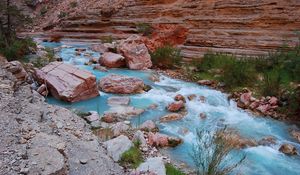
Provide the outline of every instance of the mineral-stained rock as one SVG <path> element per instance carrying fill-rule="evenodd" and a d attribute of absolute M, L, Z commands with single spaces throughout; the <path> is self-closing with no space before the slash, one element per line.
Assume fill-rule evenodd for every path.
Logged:
<path fill-rule="evenodd" d="M 184 102 L 182 101 L 178 101 L 174 102 L 168 105 L 167 109 L 169 110 L 167 111 L 173 112 L 177 112 L 183 109 L 184 107 Z"/>
<path fill-rule="evenodd" d="M 164 163 L 162 159 L 162 157 L 151 157 L 146 160 L 146 162 L 142 163 L 137 169 L 138 172 L 149 172 L 153 173 L 157 175 L 166 175 L 166 171 Z"/>
<path fill-rule="evenodd" d="M 133 146 L 133 144 L 126 136 L 122 135 L 118 137 L 108 141 L 104 142 L 104 146 L 105 146 L 107 150 L 109 155 L 113 158 L 114 161 L 119 161 L 121 157 L 122 154 L 128 150 Z"/>
<path fill-rule="evenodd" d="M 126 63 L 125 62 L 125 58 L 121 55 L 109 52 L 105 52 L 101 57 L 99 61 L 101 65 L 111 68 L 117 68 L 124 67 Z"/>
<path fill-rule="evenodd" d="M 124 56 L 126 60 L 126 63 L 129 69 L 137 69 L 135 70 L 147 69 L 153 66 L 152 65 L 151 57 L 146 46 L 142 41 L 140 37 L 136 35 L 132 35 L 132 36 L 122 42 L 121 43 L 119 49 L 120 51 Z"/>
<path fill-rule="evenodd" d="M 176 113 L 170 113 L 172 114 L 168 114 L 160 118 L 160 121 L 163 122 L 168 122 L 172 121 L 181 120 L 184 116 L 180 114 Z"/>
<path fill-rule="evenodd" d="M 121 75 L 111 74 L 103 78 L 99 81 L 99 86 L 102 91 L 109 93 L 124 94 L 128 94 L 139 93 L 143 92 L 143 90 L 144 84 L 142 80 L 138 78 L 125 76 Z"/>
<path fill-rule="evenodd" d="M 297 153 L 298 155 L 297 150 L 293 145 L 289 144 L 283 144 L 279 149 L 279 151 L 283 152 L 284 154 L 291 155 L 297 155 Z"/>
<path fill-rule="evenodd" d="M 36 70 L 36 75 L 37 79 L 40 84 L 46 83 L 47 86 L 52 96 L 56 97 L 55 98 L 69 102 L 74 102 L 84 100 L 98 96 L 99 94 L 96 83 L 96 78 L 94 75 L 87 71 L 79 69 L 74 66 L 60 62 L 53 62 L 39 70 Z"/>
<path fill-rule="evenodd" d="M 266 137 L 265 137 L 258 141 L 258 144 L 261 145 L 268 146 L 276 143 L 276 139 L 274 137 L 270 136 Z"/>

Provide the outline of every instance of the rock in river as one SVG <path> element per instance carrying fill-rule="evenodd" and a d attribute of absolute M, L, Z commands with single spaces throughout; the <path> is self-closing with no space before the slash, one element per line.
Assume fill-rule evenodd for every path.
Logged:
<path fill-rule="evenodd" d="M 144 83 L 141 79 L 133 77 L 126 76 L 122 75 L 111 74 L 103 78 L 99 81 L 99 86 L 101 90 L 108 93 L 123 94 L 130 94 L 139 93 L 143 92 Z"/>
<path fill-rule="evenodd" d="M 125 58 L 121 55 L 110 52 L 106 52 L 101 56 L 100 61 L 99 59 L 101 65 L 111 68 L 117 68 L 124 67 L 126 65 L 125 60 Z"/>
<path fill-rule="evenodd" d="M 279 148 L 279 152 L 280 151 L 285 154 L 290 155 L 297 155 L 298 154 L 296 149 L 293 145 L 289 144 L 284 144 Z"/>
<path fill-rule="evenodd" d="M 99 90 L 98 92 L 96 81 L 96 77 L 91 73 L 85 70 L 82 70 L 71 65 L 60 62 L 53 62 L 39 70 L 36 70 L 36 74 L 37 81 L 41 84 L 46 83 L 47 87 L 51 94 L 53 96 L 58 99 L 63 100 L 69 102 L 75 102 L 95 97 L 99 95 Z"/>
<path fill-rule="evenodd" d="M 119 49 L 120 51 L 124 56 L 126 60 L 126 63 L 129 69 L 141 70 L 142 69 L 147 69 L 153 66 L 152 65 L 151 57 L 146 46 L 138 35 L 132 35 L 127 39 L 122 42 L 121 43 Z"/>

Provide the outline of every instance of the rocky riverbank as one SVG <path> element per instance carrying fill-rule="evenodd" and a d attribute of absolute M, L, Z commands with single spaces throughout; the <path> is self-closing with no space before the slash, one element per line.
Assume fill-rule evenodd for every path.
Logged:
<path fill-rule="evenodd" d="M 66 109 L 57 106 L 53 106 L 46 103 L 44 98 L 36 92 L 31 90 L 30 85 L 25 81 L 17 80 L 15 76 L 0 66 L 0 129 L 1 133 L 0 138 L 0 160 L 1 164 L 0 174 L 41 174 L 45 175 L 56 174 L 72 174 L 76 175 L 85 174 L 97 174 L 100 172 L 107 175 L 114 174 L 124 175 L 123 169 L 110 158 L 99 139 L 91 132 L 90 128 L 83 119 Z"/>

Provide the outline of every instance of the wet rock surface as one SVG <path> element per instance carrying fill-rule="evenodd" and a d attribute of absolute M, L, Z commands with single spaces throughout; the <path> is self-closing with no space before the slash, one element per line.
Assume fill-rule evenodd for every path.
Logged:
<path fill-rule="evenodd" d="M 94 136 L 84 120 L 68 110 L 60 107 L 50 105 L 44 102 L 44 98 L 36 92 L 32 93 L 30 86 L 25 83 L 15 88 L 10 84 L 17 79 L 12 74 L 0 68 L 0 75 L 6 74 L 0 77 L 0 133 L 0 160 L 1 164 L 0 169 L 0 174 L 40 174 L 44 175 L 57 174 L 83 175 L 90 174 L 97 174 L 100 172 L 105 175 L 118 174 L 123 175 L 124 173 L 120 166 L 114 163 L 112 159 L 106 155 L 106 152 L 95 135 Z M 5 82 L 6 88 L 2 87 Z"/>
<path fill-rule="evenodd" d="M 125 60 L 125 58 L 121 55 L 109 52 L 105 52 L 101 57 L 99 62 L 100 62 L 101 65 L 109 68 L 117 68 L 124 67 L 126 63 Z"/>

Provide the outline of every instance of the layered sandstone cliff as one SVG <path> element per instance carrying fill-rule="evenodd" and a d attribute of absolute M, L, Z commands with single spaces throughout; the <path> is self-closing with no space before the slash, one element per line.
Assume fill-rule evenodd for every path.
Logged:
<path fill-rule="evenodd" d="M 198 58 L 208 51 L 231 53 L 239 55 L 256 55 L 267 54 L 270 50 L 274 50 L 283 44 L 295 44 L 298 40 L 294 31 L 300 30 L 300 0 L 225 0 L 133 0 L 115 0 L 111 1 L 107 0 L 99 1 L 92 0 L 86 1 L 82 0 L 78 2 L 78 6 L 74 8 L 69 7 L 71 0 L 65 0 L 47 13 L 59 13 L 63 11 L 68 13 L 67 17 L 59 19 L 55 16 L 43 24 L 44 29 L 51 30 L 71 38 L 80 38 L 93 39 L 111 35 L 118 38 L 125 38 L 131 34 L 136 33 L 136 23 L 142 22 L 152 24 L 170 24 L 183 26 L 188 30 L 187 39 L 178 46 L 182 48 L 182 53 L 185 58 Z"/>

